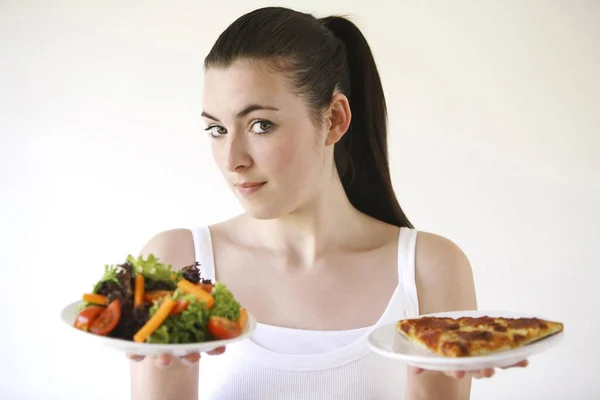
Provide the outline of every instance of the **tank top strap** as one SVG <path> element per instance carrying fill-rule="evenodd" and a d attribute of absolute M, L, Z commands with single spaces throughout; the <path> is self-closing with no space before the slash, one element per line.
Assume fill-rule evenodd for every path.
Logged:
<path fill-rule="evenodd" d="M 199 226 L 195 227 L 189 228 L 192 234 L 195 252 L 196 261 L 200 264 L 199 268 L 202 277 L 206 279 L 216 280 L 213 249 L 209 226 Z"/>
<path fill-rule="evenodd" d="M 398 248 L 398 270 L 399 284 L 402 285 L 402 291 L 404 295 L 404 309 L 406 318 L 419 316 L 419 310 L 418 299 L 415 276 L 415 270 L 416 264 L 415 259 L 417 235 L 418 231 L 410 228 L 402 227 L 400 230 Z"/>

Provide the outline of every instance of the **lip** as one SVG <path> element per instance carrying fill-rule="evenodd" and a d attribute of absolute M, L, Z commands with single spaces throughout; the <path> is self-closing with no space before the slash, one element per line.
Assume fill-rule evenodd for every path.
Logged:
<path fill-rule="evenodd" d="M 266 183 L 267 182 L 241 182 L 234 184 L 234 185 L 239 193 L 243 195 L 248 195 L 253 193 L 261 189 Z"/>
<path fill-rule="evenodd" d="M 235 184 L 236 187 L 245 188 L 249 188 L 258 186 L 262 185 L 267 182 L 240 182 Z"/>

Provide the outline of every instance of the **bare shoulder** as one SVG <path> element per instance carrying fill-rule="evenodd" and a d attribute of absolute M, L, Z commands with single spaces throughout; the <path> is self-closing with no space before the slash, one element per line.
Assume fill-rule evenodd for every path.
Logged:
<path fill-rule="evenodd" d="M 161 232 L 153 236 L 142 248 L 141 253 L 144 257 L 151 253 L 162 261 L 161 262 L 172 265 L 174 269 L 179 269 L 187 265 L 195 263 L 195 253 L 192 234 L 190 230 L 186 229 L 173 229 Z"/>
<path fill-rule="evenodd" d="M 416 251 L 416 256 L 417 268 L 421 274 L 428 275 L 438 275 L 440 274 L 453 276 L 456 274 L 462 274 L 470 271 L 470 264 L 465 254 L 459 246 L 449 239 L 436 234 L 425 232 L 418 232 L 417 236 Z"/>
<path fill-rule="evenodd" d="M 425 232 L 419 232 L 417 237 L 415 261 L 416 265 L 416 281 L 419 300 L 420 314 L 466 309 L 476 309 L 477 307 L 474 282 L 471 265 L 466 255 L 456 243 L 442 236 Z"/>

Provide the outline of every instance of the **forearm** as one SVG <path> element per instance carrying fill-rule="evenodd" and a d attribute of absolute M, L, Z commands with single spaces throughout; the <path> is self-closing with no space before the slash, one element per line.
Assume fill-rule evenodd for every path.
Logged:
<path fill-rule="evenodd" d="M 198 363 L 191 366 L 182 365 L 180 361 L 176 360 L 168 367 L 163 368 L 157 367 L 150 356 L 139 362 L 131 361 L 130 365 L 131 373 L 131 400 L 152 400 L 167 399 L 190 400 L 198 400 L 198 395 L 199 368 Z"/>
<path fill-rule="evenodd" d="M 442 373 L 433 371 L 426 371 L 418 375 L 410 373 L 407 380 L 407 400 L 435 400 L 439 399 L 450 400 L 470 400 L 471 377 L 467 376 L 459 380 L 449 377 Z"/>

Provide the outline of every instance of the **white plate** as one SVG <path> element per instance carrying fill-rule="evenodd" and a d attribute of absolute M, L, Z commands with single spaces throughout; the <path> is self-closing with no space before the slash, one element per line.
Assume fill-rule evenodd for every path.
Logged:
<path fill-rule="evenodd" d="M 442 371 L 471 371 L 480 370 L 485 368 L 506 367 L 513 365 L 536 354 L 554 347 L 564 337 L 564 331 L 518 349 L 509 350 L 486 356 L 450 358 L 438 355 L 415 343 L 411 342 L 402 335 L 396 332 L 396 323 L 390 323 L 376 329 L 369 336 L 369 345 L 373 351 L 383 356 L 404 361 L 409 365 L 429 370 Z M 487 315 L 491 317 L 503 317 L 514 318 L 527 317 L 531 318 L 536 316 L 510 312 L 488 311 L 457 311 L 451 312 L 431 314 L 426 316 L 458 318 L 456 317 L 479 317 Z M 416 318 L 424 317 L 424 315 Z"/>
<path fill-rule="evenodd" d="M 96 335 L 77 329 L 73 326 L 75 320 L 78 314 L 77 310 L 81 302 L 77 301 L 65 307 L 61 312 L 61 320 L 74 332 L 83 338 L 87 337 L 96 344 L 102 344 L 126 353 L 139 355 L 152 356 L 164 353 L 171 354 L 175 356 L 181 356 L 196 352 L 208 352 L 222 346 L 226 346 L 239 341 L 249 338 L 256 328 L 256 319 L 248 312 L 248 321 L 241 335 L 233 339 L 225 340 L 219 340 L 196 343 L 182 344 L 157 344 L 139 343 L 132 341 Z"/>

